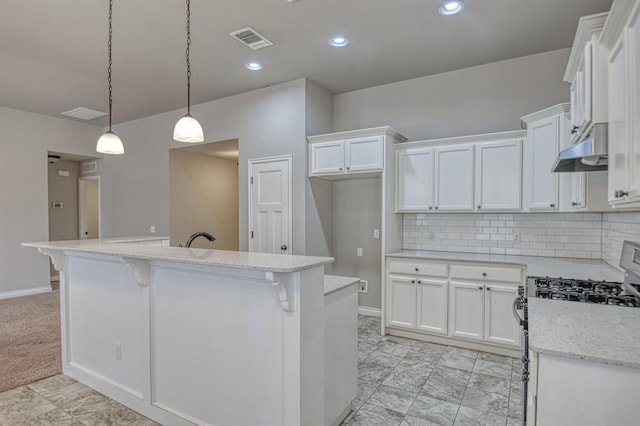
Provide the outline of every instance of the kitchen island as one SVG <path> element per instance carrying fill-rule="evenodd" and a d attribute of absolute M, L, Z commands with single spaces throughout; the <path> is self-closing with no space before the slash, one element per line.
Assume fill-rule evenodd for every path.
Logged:
<path fill-rule="evenodd" d="M 63 373 L 163 424 L 172 425 L 195 424 L 331 424 L 339 420 L 325 416 L 325 280 L 323 268 L 332 258 L 282 255 L 152 246 L 94 240 L 25 243 L 49 256 L 60 273 Z M 344 408 L 348 414 L 349 400 Z"/>

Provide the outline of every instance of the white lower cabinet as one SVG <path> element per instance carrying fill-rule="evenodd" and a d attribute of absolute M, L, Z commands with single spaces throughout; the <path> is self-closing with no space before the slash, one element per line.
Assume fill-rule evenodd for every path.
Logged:
<path fill-rule="evenodd" d="M 387 287 L 387 325 L 396 326 L 407 328 L 416 328 L 416 282 L 415 278 L 396 276 L 389 276 Z"/>
<path fill-rule="evenodd" d="M 516 348 L 521 345 L 520 329 L 512 314 L 512 307 L 519 286 L 523 284 L 525 275 L 523 268 L 514 266 L 471 264 L 450 264 L 412 259 L 400 260 L 395 258 L 387 262 L 387 273 L 385 297 L 385 325 L 394 328 L 410 329 L 411 331 L 498 346 Z"/>
<path fill-rule="evenodd" d="M 512 310 L 514 300 L 517 296 L 517 285 L 504 285 L 492 284 L 485 286 L 485 340 L 497 344 L 513 346 L 520 346 L 521 340 L 521 330 L 519 324 L 515 321 Z"/>
<path fill-rule="evenodd" d="M 417 281 L 417 329 L 440 335 L 447 335 L 448 328 L 447 325 L 447 307 L 448 303 L 447 290 L 448 279 L 420 278 Z"/>
<path fill-rule="evenodd" d="M 484 288 L 483 284 L 479 284 L 454 281 L 450 281 L 450 294 L 449 314 L 451 326 L 450 335 L 466 339 L 479 340 L 484 340 L 484 310 L 485 306 L 484 301 Z"/>

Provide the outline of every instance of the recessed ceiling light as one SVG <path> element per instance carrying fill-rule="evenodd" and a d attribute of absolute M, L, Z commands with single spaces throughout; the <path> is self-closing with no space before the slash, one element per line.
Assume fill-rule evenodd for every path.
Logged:
<path fill-rule="evenodd" d="M 260 70 L 264 67 L 258 62 L 253 61 L 245 64 L 245 66 L 248 70 L 255 71 Z"/>
<path fill-rule="evenodd" d="M 447 1 L 440 7 L 439 12 L 442 15 L 452 15 L 457 13 L 464 9 L 464 3 L 461 1 Z"/>
<path fill-rule="evenodd" d="M 340 35 L 334 37 L 329 40 L 329 44 L 334 47 L 343 47 L 348 45 L 349 44 L 349 40 L 344 36 Z"/>

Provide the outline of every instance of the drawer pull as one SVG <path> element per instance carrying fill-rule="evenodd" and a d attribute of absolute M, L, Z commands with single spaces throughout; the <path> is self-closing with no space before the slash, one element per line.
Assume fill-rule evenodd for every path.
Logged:
<path fill-rule="evenodd" d="M 486 288 L 488 292 L 489 291 L 492 289 L 489 287 Z"/>
<path fill-rule="evenodd" d="M 418 280 L 417 283 L 420 284 L 421 284 L 421 280 Z"/>
<path fill-rule="evenodd" d="M 485 272 L 483 272 L 482 275 L 483 277 L 487 277 L 487 273 Z"/>
<path fill-rule="evenodd" d="M 480 286 L 479 285 L 478 290 L 483 290 L 483 288 L 484 287 Z"/>
<path fill-rule="evenodd" d="M 414 284 L 415 284 L 415 280 L 411 280 L 411 283 Z"/>
<path fill-rule="evenodd" d="M 418 272 L 419 270 L 418 266 L 417 268 L 416 266 L 415 271 Z"/>

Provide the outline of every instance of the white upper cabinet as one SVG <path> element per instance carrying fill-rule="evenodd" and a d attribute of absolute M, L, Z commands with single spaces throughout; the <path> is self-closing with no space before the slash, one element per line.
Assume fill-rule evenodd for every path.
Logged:
<path fill-rule="evenodd" d="M 521 209 L 522 178 L 522 140 L 526 133 L 522 131 L 509 132 L 406 143 L 396 145 L 396 211 L 401 212 L 458 212 L 482 210 L 493 211 L 513 211 Z"/>
<path fill-rule="evenodd" d="M 570 140 L 575 143 L 586 134 L 594 123 L 604 123 L 608 120 L 607 105 L 607 72 L 606 65 L 607 49 L 599 43 L 599 38 L 608 15 L 607 12 L 583 17 L 580 19 L 564 77 L 564 81 L 571 84 L 570 93 L 571 110 L 570 117 Z"/>
<path fill-rule="evenodd" d="M 570 204 L 571 208 L 577 210 L 586 208 L 586 185 L 587 181 L 586 172 L 576 172 L 571 174 L 570 180 L 571 178 Z"/>
<path fill-rule="evenodd" d="M 640 0 L 624 2 L 614 2 L 610 15 L 602 34 L 602 43 L 611 50 L 608 59 L 609 120 L 608 135 L 609 156 L 608 183 L 608 200 L 613 208 L 640 208 Z"/>
<path fill-rule="evenodd" d="M 310 146 L 310 166 L 311 174 L 319 174 L 342 173 L 344 170 L 344 145 L 343 141 L 337 141 L 335 142 L 331 142 L 315 143 Z"/>
<path fill-rule="evenodd" d="M 434 209 L 438 210 L 473 211 L 474 154 L 474 145 L 453 145 L 451 146 L 439 147 L 435 148 L 434 156 L 435 168 L 435 204 Z"/>
<path fill-rule="evenodd" d="M 501 211 L 521 209 L 522 167 L 522 140 L 508 140 L 504 141 L 481 143 L 477 144 L 475 150 L 475 169 L 476 173 L 475 184 L 475 191 L 476 209 L 485 211 L 490 210 Z"/>
<path fill-rule="evenodd" d="M 332 179 L 365 173 L 378 173 L 384 171 L 386 146 L 398 142 L 403 142 L 407 139 L 388 126 L 370 129 L 335 133 L 308 137 L 309 145 L 309 157 L 308 168 L 310 177 L 321 177 Z"/>
<path fill-rule="evenodd" d="M 558 174 L 552 172 L 552 167 L 559 153 L 560 139 L 563 129 L 563 124 L 561 120 L 561 115 L 557 114 L 527 124 L 527 138 L 525 150 L 525 164 L 526 184 L 525 191 L 528 209 L 534 211 L 553 211 L 558 210 L 559 200 L 559 179 Z"/>
<path fill-rule="evenodd" d="M 382 170 L 384 165 L 384 150 L 383 137 L 382 136 L 372 137 L 352 139 L 344 141 L 345 147 L 345 168 L 347 172 L 371 171 L 378 170 Z"/>
<path fill-rule="evenodd" d="M 434 148 L 410 148 L 396 151 L 397 170 L 396 193 L 397 210 L 407 212 L 432 210 L 434 198 L 433 193 L 434 187 L 433 183 L 434 171 Z"/>

